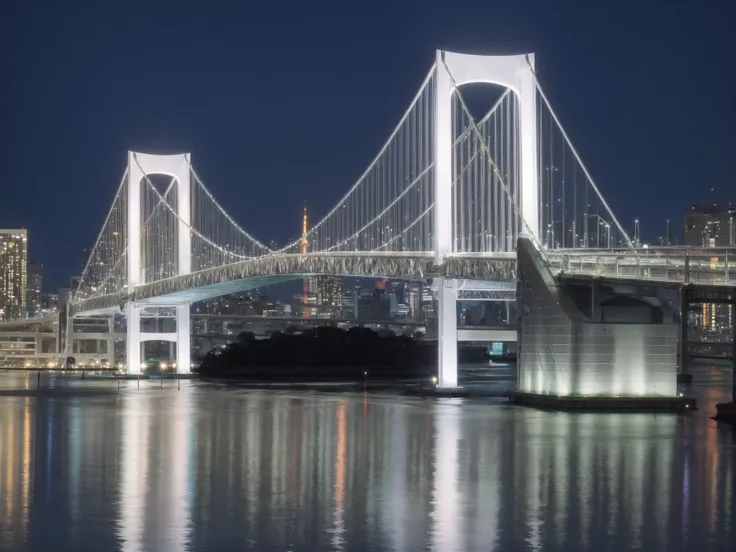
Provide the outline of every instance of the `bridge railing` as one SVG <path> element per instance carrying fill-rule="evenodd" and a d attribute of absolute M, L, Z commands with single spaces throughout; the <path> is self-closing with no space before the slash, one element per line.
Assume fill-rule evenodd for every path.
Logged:
<path fill-rule="evenodd" d="M 613 251 L 585 250 L 569 251 L 548 251 L 551 269 L 563 274 L 614 278 L 682 284 L 716 285 L 721 286 L 736 286 L 736 248 L 689 249 L 664 248 L 657 250 L 638 250 L 636 254 Z"/>

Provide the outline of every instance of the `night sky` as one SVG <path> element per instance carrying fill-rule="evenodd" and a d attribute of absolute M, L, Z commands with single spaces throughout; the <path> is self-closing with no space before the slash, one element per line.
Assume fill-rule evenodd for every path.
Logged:
<path fill-rule="evenodd" d="M 733 135 L 736 118 L 736 62 L 735 3 L 730 0 L 609 2 L 508 1 L 278 2 L 45 2 L 11 0 L 0 17 L 0 72 L 2 192 L 0 196 L 0 227 L 27 227 L 31 257 L 45 262 L 45 291 L 53 291 L 82 266 L 82 250 L 93 245 L 125 168 L 127 150 L 167 153 L 187 151 L 204 182 L 238 222 L 266 243 L 298 236 L 302 203 L 306 198 L 313 220 L 322 216 L 364 170 L 409 103 L 433 61 L 435 48 L 476 53 L 536 53 L 537 72 L 554 108 L 622 224 L 632 230 L 634 218 L 641 217 L 644 239 L 663 234 L 667 217 L 679 222 L 690 203 L 736 201 L 736 158 Z"/>

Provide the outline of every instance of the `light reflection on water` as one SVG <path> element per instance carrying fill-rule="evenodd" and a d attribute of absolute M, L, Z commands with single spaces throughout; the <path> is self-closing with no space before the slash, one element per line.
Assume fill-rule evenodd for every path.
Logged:
<path fill-rule="evenodd" d="M 713 401 L 725 399 L 731 375 L 718 367 L 705 367 L 696 376 L 702 409 L 686 416 L 659 414 L 568 414 L 505 406 L 499 399 L 438 401 L 380 395 L 250 391 L 184 382 L 180 391 L 169 381 L 163 391 L 154 383 L 124 385 L 119 391 L 109 382 L 45 379 L 41 392 L 21 374 L 0 374 L 0 551 L 122 550 L 126 551 L 285 550 L 469 550 L 644 550 L 648 551 L 731 550 L 736 538 L 736 433 L 709 420 Z"/>

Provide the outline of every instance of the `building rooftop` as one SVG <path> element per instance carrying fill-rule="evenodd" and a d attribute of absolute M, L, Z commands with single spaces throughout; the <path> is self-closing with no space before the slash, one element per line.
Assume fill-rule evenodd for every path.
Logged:
<path fill-rule="evenodd" d="M 733 207 L 731 203 L 726 204 L 728 205 L 720 205 L 715 204 L 701 205 L 693 204 L 687 214 L 693 213 L 704 214 L 736 214 L 736 207 Z"/>

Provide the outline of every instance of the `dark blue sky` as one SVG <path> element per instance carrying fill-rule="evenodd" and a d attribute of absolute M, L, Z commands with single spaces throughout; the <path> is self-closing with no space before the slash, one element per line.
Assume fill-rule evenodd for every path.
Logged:
<path fill-rule="evenodd" d="M 621 222 L 630 227 L 634 217 L 643 217 L 643 236 L 662 234 L 666 217 L 678 220 L 691 202 L 736 200 L 736 157 L 734 151 L 736 41 L 733 37 L 734 3 L 727 0 L 608 2 L 505 1 L 283 2 L 37 2 L 28 0 L 4 6 L 0 24 L 0 72 L 2 192 L 0 199 L 0 227 L 28 227 L 31 255 L 46 263 L 46 289 L 52 291 L 81 266 L 82 249 L 93 244 L 123 172 L 128 149 L 156 152 L 192 151 L 193 163 L 209 188 L 239 222 L 264 241 L 283 241 L 298 234 L 301 203 L 306 199 L 315 218 L 324 213 L 359 176 L 412 98 L 431 64 L 436 48 L 477 53 L 536 52 L 537 71 L 554 107 Z"/>

